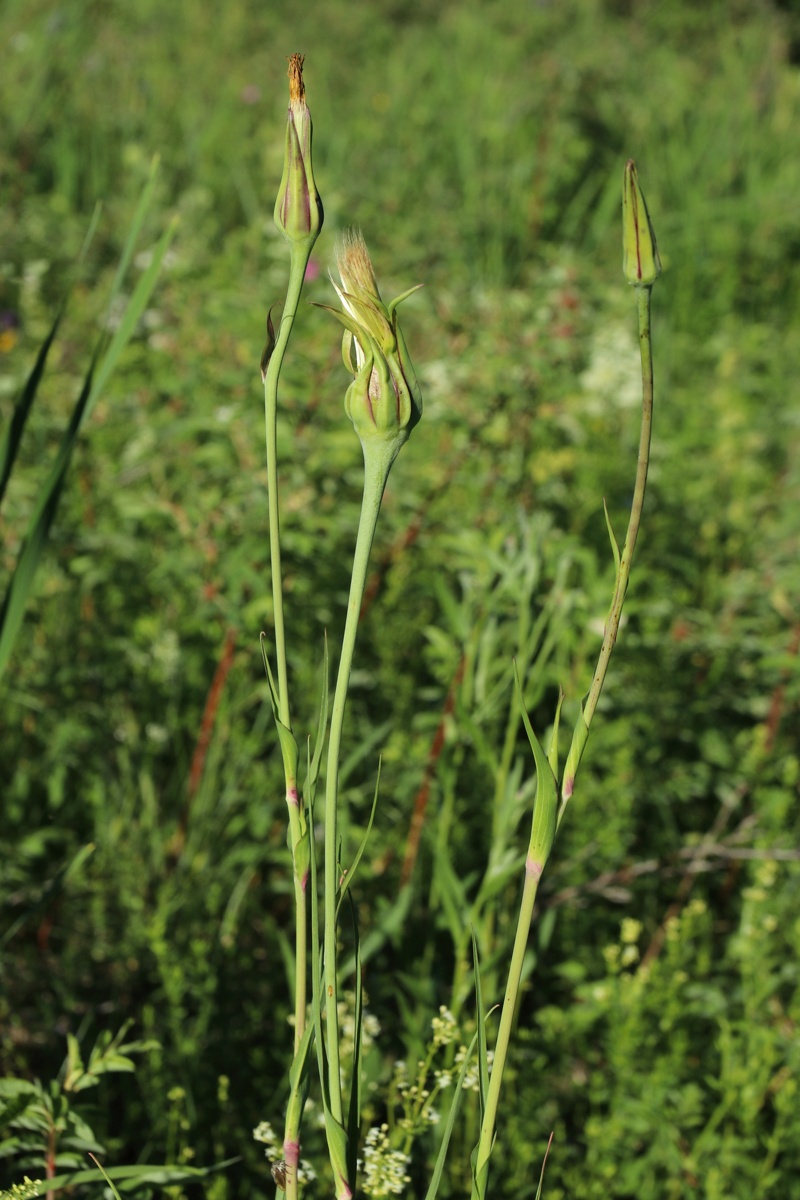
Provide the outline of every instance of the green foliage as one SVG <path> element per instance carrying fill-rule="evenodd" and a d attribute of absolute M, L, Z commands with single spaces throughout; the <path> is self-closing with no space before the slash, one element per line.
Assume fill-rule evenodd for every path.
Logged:
<path fill-rule="evenodd" d="M 131 1056 L 155 1048 L 157 1044 L 140 1041 L 124 1042 L 129 1022 L 114 1036 L 107 1032 L 100 1035 L 90 1054 L 88 1063 L 84 1065 L 78 1040 L 73 1034 L 67 1034 L 68 1054 L 60 1077 L 46 1087 L 39 1082 L 10 1077 L 0 1079 L 0 1158 L 13 1159 L 15 1164 L 23 1168 L 45 1170 L 47 1178 L 53 1178 L 59 1170 L 77 1169 L 84 1163 L 86 1154 L 104 1152 L 87 1120 L 87 1114 L 73 1103 L 74 1095 L 97 1085 L 101 1077 L 110 1073 L 131 1072 L 135 1069 Z"/>
<path fill-rule="evenodd" d="M 795 18 L 768 3 L 654 4 L 369 3 L 98 6 L 10 0 L 0 14 L 5 57 L 0 78 L 0 422 L 3 432 L 68 285 L 97 198 L 106 202 L 26 425 L 0 520 L 0 583 L 5 590 L 82 381 L 153 153 L 162 163 L 138 245 L 154 247 L 173 213 L 181 219 L 157 286 L 77 445 L 0 694 L 0 899 L 3 922 L 0 1056 L 21 1097 L 59 1075 L 66 1032 L 87 1044 L 133 1017 L 138 1039 L 160 1043 L 130 1072 L 100 1076 L 87 1128 L 115 1162 L 182 1161 L 183 1181 L 219 1200 L 271 1189 L 269 1165 L 249 1132 L 267 1117 L 280 1126 L 292 1040 L 286 963 L 293 904 L 281 766 L 257 636 L 271 627 L 259 361 L 266 311 L 285 286 L 284 247 L 269 219 L 282 170 L 285 52 L 302 49 L 314 99 L 315 173 L 327 211 L 306 294 L 326 304 L 333 234 L 352 220 L 363 227 L 385 286 L 426 285 L 403 307 L 426 413 L 387 490 L 349 698 L 342 861 L 353 862 L 371 815 L 379 754 L 382 782 L 372 831 L 350 893 L 358 913 L 364 985 L 385 1033 L 363 1059 L 365 1121 L 392 1124 L 378 1101 L 398 1059 L 424 1062 L 432 1012 L 449 1005 L 467 1041 L 473 1035 L 470 923 L 479 944 L 486 1009 L 496 1003 L 510 947 L 534 785 L 529 749 L 511 687 L 516 654 L 531 724 L 544 743 L 563 686 L 562 757 L 590 680 L 614 578 L 602 502 L 616 531 L 625 528 L 636 449 L 636 328 L 621 271 L 617 204 L 624 160 L 637 158 L 665 264 L 655 307 L 656 411 L 650 487 L 623 628 L 572 800 L 541 886 L 489 1189 L 497 1196 L 533 1197 L 551 1130 L 544 1197 L 800 1197 L 796 1107 L 798 755 L 792 734 L 800 701 L 797 619 L 800 477 Z M 303 306 L 284 373 L 278 431 L 291 677 L 298 742 L 316 728 L 323 630 L 338 656 L 359 496 L 360 459 L 340 403 L 346 382 L 329 322 Z M 465 1194 L 478 1097 L 465 1090 L 438 1195 Z M 408 1169 L 416 1195 L 428 1189 L 442 1132 L 433 1128 L 415 1140 Z M 197 1164 L 242 1155 L 243 1166 L 201 1181 L 190 1174 Z M 130 262 L 134 281 L 153 263 L 146 249 Z M 35 1103 L 57 1103 L 47 1082 Z"/>

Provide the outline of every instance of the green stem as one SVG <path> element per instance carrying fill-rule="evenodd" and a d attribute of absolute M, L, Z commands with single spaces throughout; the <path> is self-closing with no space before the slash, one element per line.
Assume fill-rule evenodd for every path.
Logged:
<path fill-rule="evenodd" d="M 278 714 L 282 725 L 291 729 L 283 600 L 277 460 L 277 395 L 280 373 L 296 315 L 311 249 L 308 245 L 291 244 L 290 249 L 290 270 L 288 287 L 276 343 L 268 364 L 264 382 L 270 554 L 273 603 L 273 616 L 278 682 Z M 306 956 L 307 952 L 307 915 L 306 882 L 294 871 L 294 886 L 296 915 L 295 930 L 295 1019 L 294 1048 L 296 1053 L 304 1033 L 307 1001 Z M 295 773 L 285 763 L 285 785 L 290 831 L 290 843 L 293 855 L 302 835 L 302 827 Z"/>
<path fill-rule="evenodd" d="M 494 1139 L 499 1099 L 511 1036 L 524 959 L 542 867 L 529 853 L 526 862 L 526 872 L 520 911 L 504 998 L 481 1128 L 475 1165 L 475 1180 L 472 1193 L 473 1200 L 481 1200 L 485 1196 L 488 1165 Z"/>
<path fill-rule="evenodd" d="M 296 314 L 311 250 L 311 246 L 292 244 L 290 248 L 290 275 L 285 302 L 276 343 L 268 364 L 264 381 L 270 552 L 273 601 L 273 617 L 278 679 L 279 715 L 282 723 L 290 729 L 290 717 L 283 603 L 277 463 L 277 392 L 280 372 Z"/>
<path fill-rule="evenodd" d="M 312 246 L 307 243 L 303 245 L 291 244 L 289 281 L 277 339 L 267 366 L 264 381 L 269 533 L 275 643 L 277 666 L 278 715 L 281 725 L 291 730 L 283 599 L 277 454 L 277 396 L 280 373 L 296 315 Z M 295 907 L 295 1008 L 294 1052 L 296 1056 L 305 1031 L 307 999 L 307 914 L 306 879 L 300 877 L 295 854 L 303 833 L 296 773 L 284 753 L 285 788 L 289 822 L 289 838 L 293 860 Z M 286 1200 L 298 1200 L 297 1164 L 299 1155 L 299 1128 L 302 1105 L 291 1107 L 287 1114 L 284 1138 L 284 1151 L 287 1160 L 286 1181 Z"/>
<path fill-rule="evenodd" d="M 642 420 L 634 494 L 626 536 L 618 567 L 614 595 L 605 627 L 600 655 L 584 710 L 584 720 L 588 729 L 596 708 L 618 633 L 643 507 L 648 472 L 653 410 L 653 370 L 650 335 L 651 286 L 641 286 L 636 289 L 642 373 Z M 497 1112 L 524 960 L 543 863 L 540 855 L 535 855 L 529 850 L 526 860 L 526 875 L 517 927 L 477 1150 L 472 1200 L 482 1200 L 486 1193 L 489 1160 L 495 1135 Z"/>
<path fill-rule="evenodd" d="M 341 654 L 331 714 L 326 776 L 325 823 L 323 971 L 324 969 L 329 1102 L 332 1115 L 341 1124 L 343 1119 L 337 1005 L 338 998 L 336 930 L 336 908 L 339 883 L 337 855 L 338 783 L 340 748 L 350 674 L 369 557 L 388 473 L 396 451 L 396 445 L 373 441 L 364 444 L 365 479 Z"/>
<path fill-rule="evenodd" d="M 583 713 L 586 726 L 590 725 L 605 679 L 609 663 L 617 638 L 643 506 L 648 472 L 653 408 L 653 369 L 650 333 L 650 316 L 651 286 L 638 286 L 636 290 L 642 375 L 642 420 L 634 494 L 627 531 L 618 569 L 614 595 L 604 631 L 603 641 L 592 683 Z"/>

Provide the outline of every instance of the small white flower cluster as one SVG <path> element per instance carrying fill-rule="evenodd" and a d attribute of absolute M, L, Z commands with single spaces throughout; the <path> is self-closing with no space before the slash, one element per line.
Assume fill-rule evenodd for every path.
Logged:
<path fill-rule="evenodd" d="M 266 1121 L 262 1121 L 253 1131 L 253 1139 L 265 1145 L 267 1155 L 277 1156 L 281 1146 L 281 1143 L 270 1122 Z"/>
<path fill-rule="evenodd" d="M 456 1021 L 452 1013 L 445 1005 L 439 1007 L 439 1014 L 433 1018 L 431 1024 L 433 1037 L 431 1046 L 434 1050 L 444 1047 L 455 1041 L 458 1035 L 458 1029 Z"/>
<path fill-rule="evenodd" d="M 366 1195 L 377 1197 L 383 1197 L 402 1194 L 410 1180 L 408 1172 L 409 1156 L 399 1151 L 395 1151 L 390 1148 L 388 1125 L 384 1124 L 370 1128 L 365 1140 L 363 1154 L 363 1190 Z"/>
<path fill-rule="evenodd" d="M 440 1117 L 439 1111 L 432 1106 L 431 1100 L 438 1090 L 438 1083 L 433 1090 L 426 1086 L 430 1067 L 430 1054 L 428 1060 L 418 1062 L 416 1074 L 413 1081 L 409 1078 L 407 1066 L 403 1060 L 399 1060 L 395 1063 L 391 1088 L 398 1103 L 402 1105 L 403 1115 L 398 1122 L 398 1127 L 406 1134 L 413 1138 L 429 1126 L 438 1124 Z"/>

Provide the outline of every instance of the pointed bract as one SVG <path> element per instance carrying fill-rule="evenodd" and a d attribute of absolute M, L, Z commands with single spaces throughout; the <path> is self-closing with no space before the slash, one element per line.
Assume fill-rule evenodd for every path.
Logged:
<path fill-rule="evenodd" d="M 290 243 L 308 243 L 310 249 L 320 232 L 323 222 L 323 208 L 314 181 L 311 153 L 312 127 L 310 113 L 306 103 L 302 72 L 303 55 L 295 54 L 289 57 L 290 102 L 288 111 L 284 168 L 274 212 L 275 223 Z"/>
<path fill-rule="evenodd" d="M 623 185 L 623 272 L 629 283 L 639 286 L 651 286 L 662 270 L 655 237 L 644 196 L 639 184 L 635 162 L 630 158 L 625 167 Z"/>
<path fill-rule="evenodd" d="M 381 299 L 371 262 L 362 235 L 357 231 L 349 231 L 343 237 L 337 249 L 337 266 L 341 284 L 331 280 L 344 309 L 337 315 L 346 328 L 343 343 L 343 357 L 355 376 L 345 398 L 345 407 L 362 441 L 376 437 L 388 440 L 397 439 L 399 449 L 421 417 L 422 399 L 419 387 L 397 319 L 396 310 L 398 304 L 409 292 L 386 306 Z"/>

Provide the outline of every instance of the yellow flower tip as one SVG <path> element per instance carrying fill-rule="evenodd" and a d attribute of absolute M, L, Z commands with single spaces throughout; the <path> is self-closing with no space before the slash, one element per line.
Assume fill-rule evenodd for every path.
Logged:
<path fill-rule="evenodd" d="M 335 250 L 336 264 L 344 291 L 358 299 L 369 298 L 381 302 L 373 268 L 363 236 L 360 230 L 351 229 L 344 232 L 341 236 Z"/>
<path fill-rule="evenodd" d="M 644 196 L 638 181 L 638 176 L 634 159 L 629 159 L 625 167 L 623 182 L 623 272 L 629 283 L 638 286 L 651 286 L 662 270 L 655 236 Z"/>
<path fill-rule="evenodd" d="M 293 107 L 305 103 L 305 90 L 303 80 L 303 71 L 304 55 L 295 53 L 289 56 L 289 64 L 288 68 L 290 103 Z"/>

